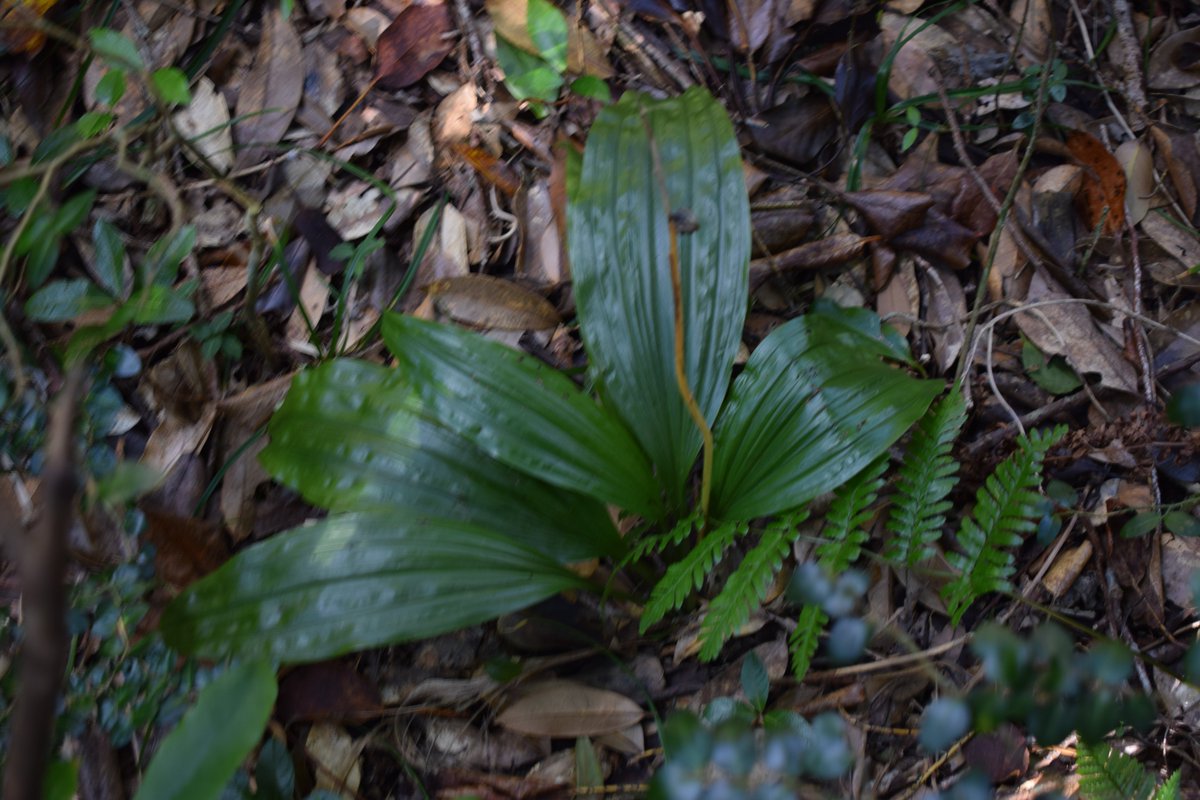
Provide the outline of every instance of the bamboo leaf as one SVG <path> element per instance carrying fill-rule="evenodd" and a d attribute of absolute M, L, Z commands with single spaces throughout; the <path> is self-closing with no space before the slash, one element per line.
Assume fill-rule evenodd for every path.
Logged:
<path fill-rule="evenodd" d="M 581 586 L 582 580 L 542 554 L 497 533 L 465 523 L 390 514 L 342 515 L 285 532 L 244 550 L 219 569 L 193 585 L 168 606 L 160 624 L 165 638 L 174 648 L 205 658 L 219 659 L 231 654 L 290 662 L 314 662 L 348 652 L 409 640 L 421 639 L 472 625 L 529 605 L 566 588 Z"/>
<path fill-rule="evenodd" d="M 700 410 L 711 427 L 724 398 L 742 330 L 748 292 L 749 212 L 738 145 L 725 110 L 702 89 L 693 89 L 676 98 L 658 102 L 631 91 L 601 113 L 590 132 L 579 182 L 568 209 L 570 257 L 579 318 L 594 377 L 604 398 L 630 426 L 655 465 L 673 507 L 682 507 L 685 481 L 700 448 L 701 436 L 683 403 L 675 380 L 673 295 L 670 276 L 668 215 L 676 212 L 699 227 L 677 236 L 685 338 L 685 373 Z M 649 132 L 653 134 L 653 145 L 671 208 L 663 208 Z"/>
<path fill-rule="evenodd" d="M 410 383 L 398 371 L 343 358 L 298 374 L 270 425 L 270 443 L 259 459 L 275 478 L 299 491 L 309 502 L 336 511 L 386 511 L 401 517 L 429 516 L 472 523 L 511 535 L 514 539 L 557 560 L 566 561 L 621 553 L 622 544 L 603 505 L 591 498 L 550 485 L 495 460 L 469 440 L 434 421 Z"/>

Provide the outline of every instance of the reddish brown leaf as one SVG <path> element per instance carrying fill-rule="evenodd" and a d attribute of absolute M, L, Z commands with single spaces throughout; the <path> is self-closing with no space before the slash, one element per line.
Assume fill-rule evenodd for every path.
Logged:
<path fill-rule="evenodd" d="M 847 194 L 843 197 L 863 218 L 871 229 L 886 240 L 890 240 L 923 224 L 927 214 L 934 204 L 933 198 L 927 194 L 919 192 L 881 190 L 856 192 Z"/>
<path fill-rule="evenodd" d="M 1085 219 L 1090 228 L 1095 228 L 1104 219 L 1104 233 L 1114 235 L 1124 227 L 1125 213 L 1126 177 L 1120 164 L 1098 139 L 1088 133 L 1076 130 L 1068 134 L 1066 144 L 1075 158 L 1085 169 L 1085 179 L 1081 199 Z"/>
<path fill-rule="evenodd" d="M 890 243 L 898 249 L 911 251 L 936 264 L 941 264 L 957 269 L 963 269 L 969 264 L 971 248 L 980 236 L 951 219 L 935 208 L 930 208 L 924 224 L 918 228 L 907 231 L 892 239 Z"/>
<path fill-rule="evenodd" d="M 437 310 L 458 322 L 484 328 L 506 330 L 540 330 L 555 327 L 561 321 L 557 311 L 546 299 L 512 282 L 482 274 L 472 274 L 442 279 L 424 286 L 427 296 L 432 297 Z"/>
<path fill-rule="evenodd" d="M 277 709 L 278 718 L 285 725 L 300 721 L 361 721 L 377 715 L 381 712 L 381 698 L 377 687 L 342 660 L 303 665 L 288 672 L 280 682 Z"/>
<path fill-rule="evenodd" d="M 512 167 L 483 148 L 471 146 L 461 142 L 454 142 L 450 147 L 474 168 L 486 182 L 500 190 L 510 197 L 514 196 L 520 188 L 521 182 L 520 177 Z"/>
<path fill-rule="evenodd" d="M 455 44 L 449 35 L 454 26 L 449 10 L 444 4 L 430 5 L 411 5 L 402 11 L 380 36 L 377 45 L 377 61 L 376 80 L 382 89 L 403 89 L 415 83 L 426 75 L 447 56 Z"/>
<path fill-rule="evenodd" d="M 861 256 L 864 252 L 867 245 L 878 240 L 878 236 L 861 237 L 855 234 L 842 234 L 831 236 L 793 248 L 773 257 L 752 260 L 750 268 L 750 283 L 752 288 L 756 287 L 772 273 L 822 269 L 841 265 Z"/>

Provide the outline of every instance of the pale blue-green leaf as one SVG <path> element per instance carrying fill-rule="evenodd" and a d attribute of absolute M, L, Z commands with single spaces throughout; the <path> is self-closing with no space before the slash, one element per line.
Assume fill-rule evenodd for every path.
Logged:
<path fill-rule="evenodd" d="M 653 519 L 661 516 L 661 503 L 649 461 L 622 422 L 580 390 L 570 379 L 537 359 L 463 329 L 393 314 L 385 316 L 382 326 L 383 337 L 431 415 L 493 457 L 554 485 L 584 493 Z"/>
<path fill-rule="evenodd" d="M 124 270 L 126 255 L 125 247 L 118 229 L 106 220 L 98 220 L 93 228 L 92 236 L 95 252 L 92 268 L 102 288 L 113 297 L 122 297 L 124 293 Z"/>
<path fill-rule="evenodd" d="M 121 32 L 107 28 L 94 28 L 89 31 L 89 39 L 93 50 L 113 67 L 122 68 L 130 68 L 141 71 L 145 69 L 145 64 L 134 42 Z"/>
<path fill-rule="evenodd" d="M 96 86 L 95 93 L 97 102 L 110 108 L 116 105 L 124 95 L 126 87 L 124 70 L 116 68 L 110 68 L 101 78 Z"/>
<path fill-rule="evenodd" d="M 201 691 L 195 704 L 163 742 L 147 769 L 134 800 L 216 800 L 227 782 L 262 736 L 277 694 L 274 668 L 268 662 L 248 661 L 230 667 Z"/>
<path fill-rule="evenodd" d="M 800 505 L 848 480 L 899 438 L 922 414 L 943 386 L 940 382 L 919 380 L 881 362 L 877 356 L 891 352 L 888 344 L 846 328 L 828 325 L 824 315 L 814 320 L 804 316 L 775 329 L 753 354 L 733 387 L 730 399 L 715 429 L 715 454 L 711 510 L 719 519 L 746 519 L 771 515 Z"/>
<path fill-rule="evenodd" d="M 283 404 L 270 422 L 270 443 L 259 459 L 274 477 L 300 492 L 311 503 L 337 511 L 379 510 L 406 517 L 427 516 L 471 522 L 506 534 L 527 546 L 562 562 L 622 552 L 622 544 L 603 505 L 593 499 L 548 484 L 491 458 L 470 440 L 438 424 L 401 372 L 360 361 L 341 359 L 297 374 Z"/>
<path fill-rule="evenodd" d="M 36 292 L 25 304 L 25 314 L 31 319 L 43 322 L 61 322 L 73 319 L 85 311 L 103 307 L 112 303 L 111 299 L 100 292 L 86 279 L 69 280 L 52 282 Z"/>
<path fill-rule="evenodd" d="M 157 283 L 161 285 L 169 285 L 174 283 L 183 260 L 190 254 L 195 244 L 196 230 L 194 226 L 188 225 L 182 227 L 171 236 L 160 240 L 153 245 L 147 253 L 141 267 L 142 285 Z"/>
<path fill-rule="evenodd" d="M 232 653 L 289 662 L 314 662 L 349 652 L 432 636 L 479 623 L 527 606 L 567 588 L 583 586 L 582 580 L 544 555 L 492 531 L 462 523 L 395 513 L 338 516 L 282 533 L 241 552 L 215 572 L 189 587 L 167 608 L 160 625 L 168 643 L 182 651 L 214 660 Z"/>
<path fill-rule="evenodd" d="M 675 378 L 673 298 L 669 257 L 669 215 L 677 212 L 698 228 L 678 235 L 685 341 L 685 372 L 701 412 L 711 427 L 728 388 L 731 368 L 740 340 L 748 295 L 749 210 L 738 144 L 725 110 L 707 92 L 696 87 L 675 98 L 657 101 L 631 91 L 600 113 L 589 135 L 579 182 L 568 209 L 570 255 L 579 320 L 593 375 L 606 401 L 627 421 L 653 462 L 673 506 L 683 506 L 685 482 L 700 448 L 701 435 L 682 402 Z M 663 208 L 660 174 L 671 206 Z M 648 132 L 652 132 L 658 159 L 657 169 Z"/>

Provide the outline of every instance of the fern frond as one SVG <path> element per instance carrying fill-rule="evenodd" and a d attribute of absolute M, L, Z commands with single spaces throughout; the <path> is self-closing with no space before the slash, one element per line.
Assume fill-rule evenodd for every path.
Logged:
<path fill-rule="evenodd" d="M 816 560 L 829 574 L 838 575 L 856 561 L 869 535 L 865 527 L 872 517 L 871 507 L 875 502 L 884 483 L 882 476 L 887 466 L 887 457 L 883 456 L 868 466 L 837 490 L 826 517 L 826 524 L 822 531 L 822 541 L 816 549 Z"/>
<path fill-rule="evenodd" d="M 669 567 L 663 577 L 655 586 L 643 612 L 639 627 L 642 633 L 668 613 L 679 608 L 689 596 L 702 585 L 705 577 L 713 568 L 736 537 L 746 532 L 748 526 L 744 523 L 724 523 L 708 531 L 691 551 L 680 560 Z"/>
<path fill-rule="evenodd" d="M 837 575 L 845 571 L 858 557 L 869 535 L 865 527 L 872 515 L 871 507 L 884 483 L 882 476 L 887 466 L 887 457 L 882 456 L 837 490 L 826 517 L 826 524 L 822 531 L 823 540 L 816 549 L 816 562 L 828 573 Z M 807 672 L 818 645 L 818 637 L 829 619 L 827 614 L 817 606 L 805 605 L 798 616 L 796 629 L 789 635 L 789 650 L 795 676 L 800 681 Z"/>
<path fill-rule="evenodd" d="M 973 517 L 964 519 L 956 539 L 960 552 L 948 553 L 947 560 L 960 574 L 942 589 L 953 624 L 957 624 L 968 607 L 982 594 L 1009 589 L 1014 557 L 1008 549 L 1021 544 L 1022 535 L 1035 529 L 1033 518 L 1037 512 L 1042 465 L 1045 454 L 1064 433 L 1065 427 L 1046 433 L 1034 431 L 1030 437 L 1020 439 L 1017 451 L 999 465 L 978 491 Z"/>
<path fill-rule="evenodd" d="M 1151 800 L 1178 800 L 1180 787 L 1181 772 L 1177 769 L 1154 793 Z"/>
<path fill-rule="evenodd" d="M 951 455 L 952 446 L 966 419 L 965 406 L 960 392 L 954 390 L 944 397 L 918 424 L 896 479 L 897 491 L 886 528 L 894 534 L 884 553 L 885 558 L 897 565 L 912 566 L 935 555 L 933 545 L 939 538 L 951 503 L 946 499 L 958 481 L 958 464 Z"/>
<path fill-rule="evenodd" d="M 699 635 L 701 660 L 710 661 L 717 656 L 724 643 L 747 621 L 754 606 L 761 602 L 775 574 L 781 567 L 791 545 L 799 535 L 798 526 L 808 512 L 798 512 L 783 517 L 767 524 L 757 545 L 750 550 L 728 580 L 724 588 L 711 602 L 707 613 L 702 621 Z"/>
<path fill-rule="evenodd" d="M 1102 742 L 1091 746 L 1081 740 L 1077 745 L 1076 769 L 1079 779 L 1080 796 L 1082 800 L 1148 800 L 1159 795 L 1154 776 L 1145 770 L 1135 759 L 1111 748 Z M 1168 780 L 1163 789 L 1171 784 Z"/>
<path fill-rule="evenodd" d="M 789 635 L 788 645 L 794 672 L 797 680 L 802 680 L 810 668 L 812 659 L 818 647 L 820 634 L 829 620 L 828 615 L 817 605 L 805 605 L 800 610 L 796 627 Z"/>
<path fill-rule="evenodd" d="M 672 529 L 658 534 L 643 537 L 637 542 L 623 561 L 620 566 L 643 558 L 652 552 L 659 553 L 668 547 L 680 544 L 693 531 L 699 520 L 699 512 L 696 511 L 680 520 Z"/>

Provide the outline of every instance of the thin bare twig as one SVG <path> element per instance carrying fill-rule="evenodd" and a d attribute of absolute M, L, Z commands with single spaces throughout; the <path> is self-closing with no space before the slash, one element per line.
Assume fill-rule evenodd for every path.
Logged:
<path fill-rule="evenodd" d="M 20 657 L 20 682 L 12 716 L 4 782 L 4 797 L 14 800 L 40 800 L 56 713 L 56 704 L 67 656 L 66 597 L 64 584 L 67 555 L 67 535 L 73 518 L 76 481 L 74 470 L 75 425 L 85 373 L 83 362 L 77 362 L 69 369 L 51 414 L 46 443 L 46 464 L 40 488 L 41 510 L 36 532 L 9 544 L 20 563 L 22 584 L 22 613 L 25 635 Z"/>

